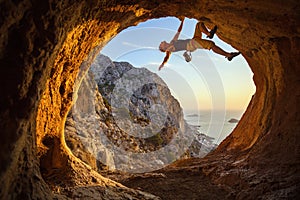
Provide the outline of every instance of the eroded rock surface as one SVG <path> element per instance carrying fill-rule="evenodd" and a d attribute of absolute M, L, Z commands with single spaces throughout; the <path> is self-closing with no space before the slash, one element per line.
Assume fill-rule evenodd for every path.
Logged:
<path fill-rule="evenodd" d="M 299 81 L 300 12 L 298 0 L 281 1 L 277 0 L 217 1 L 206 0 L 186 1 L 121 1 L 32 1 L 26 0 L 16 1 L 9 0 L 0 2 L 1 13 L 0 18 L 0 65 L 1 96 L 0 103 L 1 128 L 0 177 L 0 199 L 53 199 L 48 177 L 63 177 L 62 182 L 70 187 L 80 183 L 82 189 L 91 183 L 93 174 L 86 165 L 72 155 L 66 146 L 63 135 L 66 118 L 77 90 L 75 80 L 84 75 L 79 72 L 79 68 L 85 61 L 87 68 L 101 47 L 112 37 L 125 28 L 147 19 L 168 16 L 184 16 L 204 20 L 208 26 L 218 25 L 218 36 L 241 52 L 253 72 L 256 91 L 244 115 L 232 134 L 209 156 L 202 160 L 188 161 L 176 168 L 178 172 L 202 163 L 200 169 L 211 181 L 228 189 L 232 198 L 242 199 L 269 198 L 296 198 L 299 193 L 299 134 L 300 130 L 299 107 L 300 90 Z M 118 190 L 121 186 L 110 183 L 121 199 L 135 194 L 129 192 L 128 196 Z M 106 179 L 96 174 L 100 188 L 105 188 Z M 41 169 L 43 173 L 50 176 L 41 176 Z M 58 196 L 64 197 L 57 190 Z"/>

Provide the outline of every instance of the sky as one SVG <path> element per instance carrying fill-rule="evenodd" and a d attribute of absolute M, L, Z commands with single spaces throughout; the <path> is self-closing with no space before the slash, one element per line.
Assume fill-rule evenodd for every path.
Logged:
<path fill-rule="evenodd" d="M 185 51 L 173 52 L 168 62 L 162 70 L 158 71 L 159 66 L 163 60 L 165 53 L 159 51 L 158 47 L 161 41 L 165 41 L 169 42 L 173 37 L 181 23 L 176 17 L 167 17 L 158 19 L 150 20 L 124 30 L 115 37 L 102 49 L 101 53 L 109 57 L 114 61 L 126 61 L 136 67 L 144 67 L 157 74 L 166 82 L 172 94 L 180 103 L 185 112 L 196 110 L 222 109 L 231 110 L 245 110 L 252 96 L 255 92 L 255 86 L 252 79 L 254 75 L 242 55 L 237 56 L 230 62 L 223 56 L 214 53 L 205 49 L 198 49 L 192 53 L 192 61 L 187 63 L 182 55 Z M 193 37 L 196 20 L 186 18 L 181 34 L 178 39 L 187 39 Z M 220 47 L 226 51 L 232 52 L 237 51 L 229 45 L 222 41 L 215 35 L 213 41 Z M 207 37 L 203 34 L 203 38 Z"/>

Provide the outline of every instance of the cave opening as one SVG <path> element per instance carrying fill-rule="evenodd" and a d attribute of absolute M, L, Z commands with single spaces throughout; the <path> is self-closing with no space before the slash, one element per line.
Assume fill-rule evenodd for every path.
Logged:
<path fill-rule="evenodd" d="M 167 84 L 170 89 L 173 96 L 178 99 L 183 110 L 186 118 L 191 124 L 199 127 L 200 131 L 205 133 L 214 138 L 217 145 L 230 134 L 236 124 L 229 122 L 234 122 L 236 117 L 239 120 L 246 109 L 252 96 L 255 92 L 255 86 L 252 79 L 253 74 L 247 62 L 243 56 L 237 57 L 234 62 L 229 62 L 211 51 L 199 50 L 193 52 L 193 59 L 191 63 L 186 63 L 182 56 L 182 52 L 174 53 L 167 64 L 168 65 L 162 72 L 157 70 L 157 66 L 162 62 L 164 54 L 156 50 L 160 41 L 170 39 L 173 37 L 179 24 L 178 19 L 174 17 L 155 19 L 140 24 L 136 27 L 123 31 L 104 47 L 102 52 L 117 61 L 126 61 L 138 67 L 144 67 L 153 72 L 158 74 Z M 198 20 L 186 18 L 182 33 L 180 37 L 184 39 L 192 38 L 194 33 L 194 28 Z M 215 44 L 228 51 L 233 52 L 237 50 L 219 39 L 217 33 L 213 40 Z M 222 119 L 211 115 L 220 115 L 221 110 L 225 110 L 225 117 Z M 129 46 L 129 48 L 117 49 L 119 43 Z M 224 120 L 222 131 L 212 127 L 215 125 L 220 126 Z M 209 118 L 211 123 L 206 123 Z M 150 40 L 145 43 L 144 40 Z"/>
<path fill-rule="evenodd" d="M 205 133 L 209 136 L 215 138 L 214 142 L 218 144 L 222 142 L 232 131 L 242 116 L 255 92 L 255 85 L 253 81 L 253 73 L 244 57 L 242 55 L 236 58 L 231 62 L 219 55 L 215 54 L 212 50 L 208 51 L 204 49 L 197 50 L 192 53 L 192 62 L 187 63 L 182 55 L 184 51 L 177 52 L 173 53 L 166 66 L 163 70 L 159 71 L 157 67 L 161 64 L 165 54 L 157 50 L 159 43 L 164 40 L 171 40 L 176 32 L 180 22 L 177 17 L 164 17 L 166 18 L 153 19 L 140 23 L 136 26 L 125 29 L 112 39 L 100 52 L 109 57 L 111 60 L 119 62 L 127 62 L 138 68 L 145 68 L 161 77 L 171 90 L 171 94 L 179 101 L 184 113 L 185 120 L 190 124 L 198 127 L 200 132 Z M 180 35 L 180 39 L 188 39 L 193 37 L 195 26 L 198 20 L 191 18 L 185 18 L 184 26 Z M 230 52 L 238 51 L 230 45 L 221 40 L 217 32 L 213 40 L 216 45 Z M 206 35 L 203 34 L 202 38 L 206 39 Z"/>
<path fill-rule="evenodd" d="M 178 19 L 174 17 L 167 17 L 143 22 L 134 27 L 130 27 L 122 31 L 105 45 L 92 64 L 88 76 L 93 76 L 83 80 L 78 96 L 77 101 L 70 112 L 65 126 L 67 143 L 75 155 L 93 167 L 101 170 L 109 166 L 110 170 L 116 168 L 114 157 L 117 153 L 105 149 L 102 141 L 98 143 L 98 149 L 93 147 L 88 141 L 98 135 L 97 131 L 87 131 L 83 129 L 101 129 L 109 135 L 110 139 L 119 138 L 114 143 L 124 143 L 122 147 L 125 151 L 142 152 L 155 151 L 155 147 L 145 145 L 145 142 L 137 141 L 133 138 L 129 138 L 121 134 L 123 126 L 117 123 L 121 130 L 113 128 L 109 132 L 105 126 L 112 126 L 112 121 L 116 120 L 117 113 L 109 114 L 112 110 L 111 96 L 115 93 L 118 82 L 130 71 L 144 69 L 149 72 L 138 71 L 143 80 L 139 79 L 135 80 L 136 73 L 131 74 L 130 81 L 121 81 L 121 84 L 133 85 L 140 81 L 141 90 L 150 90 L 156 92 L 149 84 L 145 74 L 149 77 L 152 73 L 158 75 L 175 98 L 179 103 L 181 108 L 177 112 L 183 112 L 183 120 L 194 129 L 193 137 L 199 138 L 194 142 L 190 142 L 191 148 L 188 153 L 181 151 L 185 156 L 176 156 L 172 153 L 163 154 L 168 158 L 165 162 L 169 164 L 177 159 L 191 157 L 202 157 L 218 146 L 232 131 L 238 123 L 255 91 L 255 87 L 252 78 L 253 74 L 243 56 L 237 57 L 234 61 L 230 62 L 226 59 L 209 51 L 201 50 L 193 52 L 193 62 L 187 63 L 184 59 L 181 52 L 173 54 L 167 65 L 162 71 L 158 71 L 158 67 L 163 59 L 163 53 L 158 50 L 158 44 L 163 40 L 172 37 L 176 31 Z M 152 105 L 143 111 L 139 108 L 128 111 L 133 124 L 138 122 L 142 126 L 148 126 L 152 119 L 149 113 Z M 148 141 L 160 148 L 168 144 L 172 139 L 172 134 L 151 134 Z M 198 20 L 192 19 L 186 19 L 181 38 L 192 38 L 193 30 Z M 139 101 L 144 101 L 143 106 L 147 105 L 151 101 L 157 103 L 154 99 L 147 99 L 150 94 L 137 96 L 133 94 L 136 107 Z M 217 45 L 229 51 L 237 51 L 216 36 L 214 40 Z M 174 127 L 162 128 L 162 132 L 176 132 L 179 125 L 173 124 Z M 93 116 L 100 120 L 99 124 L 92 124 L 97 122 L 89 119 Z M 163 105 L 154 111 L 161 114 L 161 110 L 167 106 Z M 125 90 L 133 90 L 129 86 L 118 86 Z M 204 151 L 203 141 L 209 144 Z M 99 90 L 99 94 L 94 94 L 92 90 Z M 118 94 L 117 98 L 121 98 L 126 94 Z M 132 98 L 128 105 L 134 104 Z M 126 113 L 126 105 L 122 109 Z M 125 142 L 120 140 L 127 140 L 131 142 Z M 89 118 L 84 117 L 87 114 Z"/>

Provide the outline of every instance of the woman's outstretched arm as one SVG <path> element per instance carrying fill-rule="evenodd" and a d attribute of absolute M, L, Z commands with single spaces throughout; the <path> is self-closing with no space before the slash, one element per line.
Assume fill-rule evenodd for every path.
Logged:
<path fill-rule="evenodd" d="M 168 51 L 167 50 L 166 55 L 162 63 L 159 67 L 159 71 L 160 70 L 164 67 L 165 63 L 167 63 L 168 60 L 171 54 L 171 53 L 172 52 Z"/>
<path fill-rule="evenodd" d="M 184 20 L 184 18 L 183 18 L 179 27 L 176 34 L 175 35 L 171 41 L 171 42 L 174 41 L 178 40 L 179 36 L 183 26 Z"/>
<path fill-rule="evenodd" d="M 161 70 L 167 62 L 169 60 L 171 53 L 170 49 L 175 47 L 170 46 L 166 51 L 166 55 L 162 63 L 159 67 L 159 70 Z M 171 41 L 171 42 L 174 41 L 178 40 L 179 36 L 183 26 L 184 21 L 184 17 L 181 21 L 181 23 L 177 31 L 177 32 Z"/>

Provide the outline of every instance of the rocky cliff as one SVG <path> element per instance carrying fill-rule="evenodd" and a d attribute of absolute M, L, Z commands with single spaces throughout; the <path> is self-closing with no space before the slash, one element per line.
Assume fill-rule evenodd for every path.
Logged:
<path fill-rule="evenodd" d="M 184 16 L 205 21 L 209 28 L 218 25 L 218 36 L 241 52 L 253 72 L 256 91 L 244 115 L 231 135 L 211 154 L 200 160 L 189 160 L 184 163 L 179 163 L 174 172 L 168 172 L 169 181 L 175 189 L 164 187 L 165 191 L 175 194 L 179 187 L 186 185 L 171 174 L 181 175 L 182 180 L 186 180 L 184 174 L 194 175 L 195 179 L 200 175 L 204 178 L 201 184 L 214 187 L 213 194 L 221 187 L 226 189 L 219 195 L 237 199 L 272 199 L 284 198 L 297 199 L 299 192 L 299 134 L 300 130 L 299 109 L 300 88 L 299 83 L 300 9 L 298 0 L 271 0 L 259 1 L 255 0 L 237 1 L 218 0 L 170 1 L 161 0 L 155 1 L 142 0 L 98 1 L 48 1 L 24 0 L 16 1 L 9 0 L 0 2 L 0 65 L 0 94 L 1 137 L 0 168 L 0 199 L 53 199 L 55 194 L 57 198 L 88 198 L 82 194 L 97 194 L 99 198 L 123 199 L 128 198 L 136 199 L 147 198 L 147 194 L 129 189 L 115 182 L 104 178 L 73 155 L 67 147 L 64 138 L 65 122 L 79 85 L 76 81 L 85 75 L 79 71 L 84 61 L 87 70 L 94 57 L 109 40 L 123 29 L 149 19 L 168 16 Z M 195 197 L 202 196 L 193 181 L 185 187 L 185 191 L 194 191 Z M 59 189 L 64 187 L 70 190 L 64 193 Z"/>
<path fill-rule="evenodd" d="M 202 157 L 215 148 L 211 138 L 199 133 L 196 128 L 187 124 L 183 118 L 183 113 L 179 103 L 171 94 L 166 84 L 155 74 L 144 68 L 139 69 L 126 62 L 113 62 L 106 56 L 99 54 L 90 68 L 89 72 L 83 80 L 78 92 L 78 97 L 75 104 L 71 110 L 66 121 L 65 134 L 66 141 L 75 156 L 79 158 L 91 166 L 95 169 L 100 171 L 108 167 L 110 170 L 129 171 L 135 173 L 143 171 L 153 171 L 169 164 L 180 158 L 198 157 Z M 149 159 L 145 159 L 147 153 L 149 153 Z M 143 159 L 137 157 L 139 153 Z M 171 141 L 177 139 L 176 143 Z M 162 152 L 162 148 L 167 149 Z"/>

